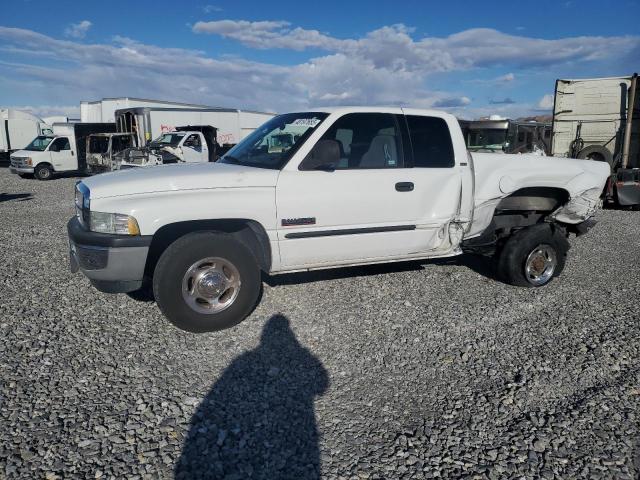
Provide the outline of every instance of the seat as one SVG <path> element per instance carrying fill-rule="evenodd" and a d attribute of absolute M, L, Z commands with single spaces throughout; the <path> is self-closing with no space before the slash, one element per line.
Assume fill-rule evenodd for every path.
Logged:
<path fill-rule="evenodd" d="M 395 136 L 383 134 L 381 135 L 377 135 L 373 138 L 367 151 L 362 157 L 358 168 L 376 168 L 395 167 L 398 163 L 398 159 Z"/>

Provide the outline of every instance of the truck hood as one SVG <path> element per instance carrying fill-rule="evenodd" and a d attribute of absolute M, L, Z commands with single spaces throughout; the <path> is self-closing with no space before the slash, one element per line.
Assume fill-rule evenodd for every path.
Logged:
<path fill-rule="evenodd" d="M 180 164 L 133 168 L 99 175 L 85 179 L 83 183 L 90 189 L 90 198 L 94 199 L 157 192 L 222 188 L 271 187 L 275 187 L 280 170 L 274 170 L 219 163 L 195 163 L 193 164 Z"/>

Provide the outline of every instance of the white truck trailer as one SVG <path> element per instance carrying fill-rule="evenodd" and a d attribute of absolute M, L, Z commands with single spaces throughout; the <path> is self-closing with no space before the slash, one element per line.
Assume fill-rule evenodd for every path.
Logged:
<path fill-rule="evenodd" d="M 552 155 L 575 158 L 595 160 L 608 163 L 611 167 L 612 175 L 606 187 L 605 196 L 609 200 L 625 206 L 640 205 L 640 95 L 637 91 L 638 87 L 637 74 L 628 76 L 587 79 L 560 79 L 556 81 L 553 117 Z"/>
<path fill-rule="evenodd" d="M 10 153 L 16 151 L 21 150 L 31 143 L 34 138 L 40 135 L 47 135 L 52 133 L 51 126 L 38 117 L 30 113 L 13 109 L 0 109 L 0 161 L 9 161 Z"/>
<path fill-rule="evenodd" d="M 117 132 L 131 132 L 136 134 L 138 138 L 138 145 L 144 147 L 154 139 L 158 138 L 164 133 L 175 131 L 177 126 L 198 125 L 209 125 L 217 129 L 217 142 L 220 146 L 229 145 L 234 145 L 251 133 L 258 127 L 273 117 L 273 113 L 246 111 L 235 109 L 213 108 L 171 108 L 137 107 L 115 111 Z"/>

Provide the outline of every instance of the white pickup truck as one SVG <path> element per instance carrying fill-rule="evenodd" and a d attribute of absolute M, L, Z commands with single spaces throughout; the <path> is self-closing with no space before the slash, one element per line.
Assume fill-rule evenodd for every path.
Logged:
<path fill-rule="evenodd" d="M 609 173 L 607 163 L 530 155 L 468 154 L 458 122 L 451 114 L 427 110 L 363 107 L 326 109 L 280 115 L 263 124 L 216 163 L 187 164 L 120 171 L 86 179 L 76 185 L 76 215 L 68 223 L 72 272 L 80 269 L 100 291 L 116 293 L 137 291 L 148 280 L 161 311 L 179 328 L 197 333 L 231 327 L 244 319 L 255 307 L 261 287 L 261 272 L 271 274 L 346 266 L 454 256 L 466 251 L 496 256 L 497 272 L 506 283 L 527 287 L 547 285 L 564 267 L 569 234 L 587 231 Z M 272 138 L 295 131 L 287 148 L 274 149 Z"/>

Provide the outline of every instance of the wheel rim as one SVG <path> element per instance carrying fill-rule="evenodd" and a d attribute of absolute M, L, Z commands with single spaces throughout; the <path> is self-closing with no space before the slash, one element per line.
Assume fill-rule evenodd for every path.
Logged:
<path fill-rule="evenodd" d="M 553 277 L 557 264 L 557 256 L 554 248 L 547 244 L 541 244 L 534 248 L 528 256 L 525 263 L 525 275 L 529 283 L 535 286 L 540 286 L 545 284 Z"/>
<path fill-rule="evenodd" d="M 39 174 L 40 178 L 46 179 L 50 177 L 50 172 L 48 168 L 43 168 L 39 169 Z"/>
<path fill-rule="evenodd" d="M 228 308 L 236 301 L 241 285 L 240 273 L 233 263 L 220 257 L 207 257 L 192 264 L 187 270 L 183 277 L 182 284 L 182 295 L 185 303 L 196 312 L 203 314 L 216 314 Z"/>

